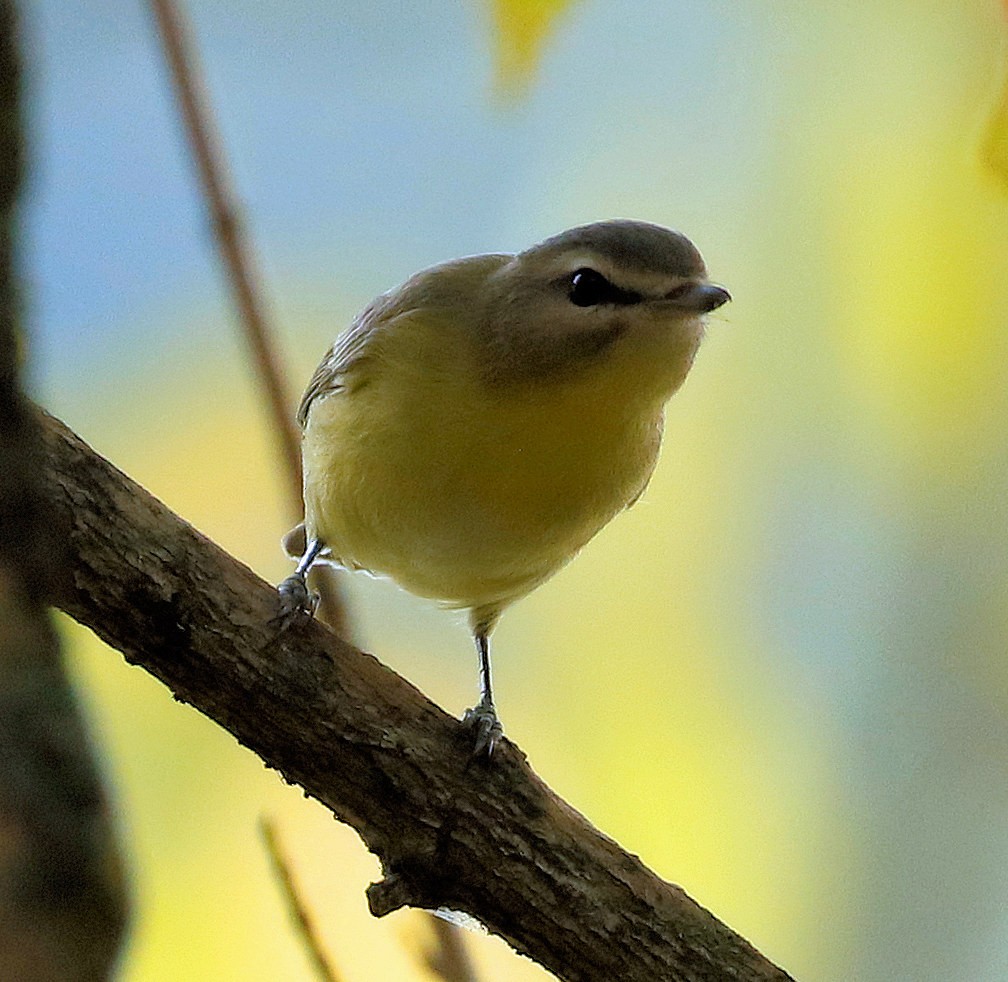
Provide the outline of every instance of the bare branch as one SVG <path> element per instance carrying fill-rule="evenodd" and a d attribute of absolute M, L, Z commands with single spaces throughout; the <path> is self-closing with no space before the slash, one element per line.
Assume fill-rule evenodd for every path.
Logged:
<path fill-rule="evenodd" d="M 408 682 L 312 620 L 283 635 L 270 625 L 277 603 L 275 590 L 192 528 L 50 417 L 44 423 L 49 488 L 53 500 L 67 518 L 72 561 L 56 604 L 168 685 L 178 699 L 194 705 L 355 829 L 381 861 L 386 878 L 367 890 L 371 912 L 381 915 L 404 905 L 465 911 L 567 982 L 723 981 L 785 980 L 789 977 L 676 887 L 660 879 L 551 792 L 532 771 L 518 748 L 505 739 L 489 767 L 471 762 L 466 731 Z"/>
<path fill-rule="evenodd" d="M 280 443 L 290 477 L 290 498 L 300 503 L 300 444 L 278 352 L 267 324 L 256 282 L 251 249 L 245 237 L 228 179 L 218 136 L 213 126 L 188 29 L 181 10 L 172 0 L 151 0 L 190 145 L 195 159 L 217 242 L 244 330 L 254 356 L 260 381 L 268 396 L 273 425 Z"/>

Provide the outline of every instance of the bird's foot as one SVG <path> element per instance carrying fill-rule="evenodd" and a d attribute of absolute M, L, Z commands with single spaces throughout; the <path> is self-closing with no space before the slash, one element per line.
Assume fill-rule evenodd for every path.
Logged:
<path fill-rule="evenodd" d="M 319 595 L 309 591 L 303 574 L 294 573 L 282 581 L 277 588 L 279 602 L 277 614 L 271 620 L 271 624 L 285 630 L 291 627 L 302 616 L 313 618 L 319 603 Z"/>
<path fill-rule="evenodd" d="M 473 731 L 475 739 L 471 755 L 474 760 L 479 758 L 490 760 L 498 743 L 503 735 L 503 729 L 492 703 L 482 702 L 475 707 L 467 710 L 463 716 L 462 721 L 463 725 Z"/>

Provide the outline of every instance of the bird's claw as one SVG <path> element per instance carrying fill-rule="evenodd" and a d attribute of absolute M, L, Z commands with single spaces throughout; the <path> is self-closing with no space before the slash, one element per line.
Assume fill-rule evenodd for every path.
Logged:
<path fill-rule="evenodd" d="M 463 716 L 462 721 L 463 725 L 474 731 L 475 739 L 471 755 L 474 760 L 479 758 L 490 760 L 498 743 L 503 735 L 503 729 L 493 705 L 481 703 L 475 707 L 467 710 Z"/>
<path fill-rule="evenodd" d="M 295 573 L 282 581 L 277 588 L 279 602 L 277 614 L 271 619 L 271 623 L 283 630 L 292 626 L 301 615 L 313 618 L 319 603 L 319 594 L 309 591 L 303 575 Z"/>

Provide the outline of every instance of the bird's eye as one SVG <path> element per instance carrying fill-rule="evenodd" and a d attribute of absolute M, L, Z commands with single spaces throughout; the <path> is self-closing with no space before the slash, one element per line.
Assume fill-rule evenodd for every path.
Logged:
<path fill-rule="evenodd" d="M 570 301 L 577 306 L 582 307 L 594 306 L 611 300 L 614 290 L 613 285 L 601 274 L 592 268 L 581 268 L 574 272 L 570 279 L 569 294 Z"/>

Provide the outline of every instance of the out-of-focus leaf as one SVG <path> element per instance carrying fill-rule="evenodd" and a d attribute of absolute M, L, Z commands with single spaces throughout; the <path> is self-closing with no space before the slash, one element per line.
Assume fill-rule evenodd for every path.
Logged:
<path fill-rule="evenodd" d="M 499 92 L 511 96 L 520 94 L 533 78 L 538 67 L 544 46 L 560 15 L 574 5 L 574 0 L 492 0 L 491 6 L 496 52 L 496 85 Z"/>
<path fill-rule="evenodd" d="M 1004 186 L 1008 189 L 1008 59 L 1005 59 L 1004 69 L 1005 76 L 1001 84 L 1001 92 L 986 129 L 981 146 L 981 158 L 987 166 Z M 1005 26 L 1008 30 L 1008 0 L 1005 1 L 1004 8 Z"/>
<path fill-rule="evenodd" d="M 1002 84 L 1002 90 L 997 104 L 988 123 L 981 148 L 981 155 L 984 162 L 1004 186 L 1008 188 L 1008 76 Z"/>

